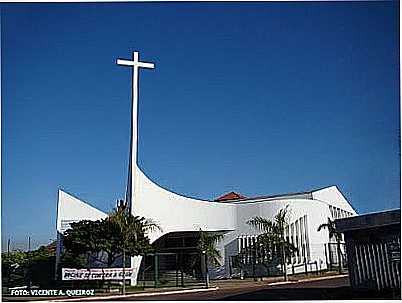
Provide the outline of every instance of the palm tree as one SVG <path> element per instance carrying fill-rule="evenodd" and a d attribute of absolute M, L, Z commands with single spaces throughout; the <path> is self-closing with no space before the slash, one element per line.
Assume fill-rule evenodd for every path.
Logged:
<path fill-rule="evenodd" d="M 273 221 L 262 217 L 255 217 L 246 222 L 248 224 L 257 229 L 263 232 L 262 234 L 257 237 L 257 242 L 262 244 L 267 251 L 273 252 L 276 248 L 279 250 L 281 258 L 281 264 L 283 269 L 284 279 L 287 282 L 286 258 L 298 249 L 291 243 L 285 239 L 285 231 L 288 226 L 288 216 L 289 214 L 288 205 L 280 210 L 275 216 Z"/>
<path fill-rule="evenodd" d="M 200 228 L 199 233 L 199 238 L 197 248 L 200 252 L 200 256 L 204 256 L 205 271 L 206 279 L 206 286 L 208 287 L 209 283 L 209 279 L 208 264 L 211 264 L 215 266 L 221 265 L 220 264 L 221 255 L 218 249 L 216 249 L 216 245 L 224 236 L 220 234 L 210 234 L 201 230 Z"/>
<path fill-rule="evenodd" d="M 326 229 L 328 229 L 329 234 L 329 238 L 331 238 L 335 237 L 337 244 L 337 249 L 338 265 L 339 263 L 338 270 L 340 275 L 342 271 L 342 264 L 340 247 L 340 243 L 342 239 L 342 234 L 338 232 L 337 232 L 334 221 L 329 218 L 328 219 L 327 223 L 324 223 L 319 226 L 317 230 L 318 231 L 325 228 Z"/>
<path fill-rule="evenodd" d="M 116 209 L 110 214 L 108 219 L 112 222 L 118 225 L 121 233 L 123 265 L 123 296 L 125 293 L 125 275 L 126 255 L 126 251 L 132 256 L 144 254 L 152 249 L 149 242 L 149 239 L 146 235 L 150 232 L 162 229 L 156 223 L 149 219 L 142 217 L 132 215 L 129 211 L 125 202 L 121 200 Z"/>

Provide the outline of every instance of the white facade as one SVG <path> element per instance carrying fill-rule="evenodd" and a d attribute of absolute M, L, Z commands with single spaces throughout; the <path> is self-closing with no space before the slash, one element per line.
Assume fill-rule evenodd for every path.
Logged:
<path fill-rule="evenodd" d="M 326 259 L 324 245 L 330 241 L 327 229 L 317 231 L 319 225 L 327 222 L 328 218 L 332 219 L 356 215 L 356 213 L 335 185 L 312 192 L 255 199 L 246 199 L 227 202 L 217 202 L 193 199 L 181 196 L 161 188 L 146 177 L 136 165 L 137 177 L 136 199 L 133 204 L 132 210 L 133 214 L 152 219 L 160 226 L 162 230 L 153 232 L 149 236 L 152 242 L 167 234 L 186 231 L 200 231 L 219 232 L 225 235 L 218 246 L 222 256 L 222 266 L 215 277 L 229 277 L 229 258 L 238 254 L 242 248 L 251 245 L 253 239 L 259 232 L 246 223 L 250 219 L 257 216 L 273 219 L 280 209 L 289 206 L 289 226 L 286 232 L 286 237 L 300 250 L 292 260 L 295 265 L 304 264 L 305 258 L 309 263 L 317 261 L 321 269 L 326 269 Z M 57 229 L 60 234 L 68 227 L 68 223 L 85 219 L 97 220 L 106 217 L 106 214 L 59 190 L 59 201 L 57 225 Z M 133 266 L 139 268 L 141 257 L 133 258 Z"/>
<path fill-rule="evenodd" d="M 169 233 L 188 231 L 198 231 L 219 232 L 224 234 L 224 238 L 218 245 L 223 257 L 223 265 L 219 275 L 228 276 L 228 263 L 229 257 L 238 253 L 241 247 L 252 241 L 250 236 L 255 236 L 258 232 L 246 224 L 247 220 L 258 215 L 272 220 L 280 209 L 289 204 L 290 216 L 290 224 L 288 235 L 291 241 L 298 247 L 306 246 L 306 255 L 312 260 L 325 260 L 324 245 L 329 239 L 327 230 L 316 232 L 319 225 L 327 222 L 327 217 L 332 219 L 357 214 L 337 188 L 333 186 L 319 190 L 305 193 L 226 202 L 217 202 L 193 199 L 178 195 L 162 188 L 147 178 L 137 165 L 137 128 L 138 67 L 142 67 L 138 57 L 138 53 L 134 53 L 133 61 L 128 65 L 137 66 L 133 74 L 133 99 L 131 135 L 131 150 L 127 191 L 127 200 L 130 204 L 132 213 L 153 220 L 160 225 L 162 231 L 156 231 L 149 235 L 152 242 Z M 97 220 L 107 215 L 61 191 L 59 191 L 57 230 L 60 235 L 63 231 L 63 221 L 88 219 Z M 137 257 L 132 259 L 132 266 L 139 268 L 141 258 Z M 300 255 L 295 262 L 302 262 Z M 58 257 L 61 249 L 57 249 Z M 133 279 L 132 284 L 137 282 Z"/>

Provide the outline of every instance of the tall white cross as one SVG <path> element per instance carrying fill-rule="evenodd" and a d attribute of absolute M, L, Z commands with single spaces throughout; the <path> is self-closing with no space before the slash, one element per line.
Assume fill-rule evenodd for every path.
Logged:
<path fill-rule="evenodd" d="M 154 69 L 154 63 L 142 62 L 139 61 L 139 54 L 136 50 L 133 54 L 133 60 L 117 59 L 117 64 L 120 65 L 129 66 L 133 68 L 132 79 L 132 114 L 131 125 L 132 129 L 130 147 L 131 151 L 129 169 L 129 177 L 128 184 L 126 201 L 132 210 L 132 196 L 136 194 L 136 191 L 132 189 L 137 188 L 135 184 L 139 180 L 135 175 L 137 171 L 137 147 L 138 129 L 137 125 L 138 121 L 138 82 L 139 68 L 147 68 Z"/>

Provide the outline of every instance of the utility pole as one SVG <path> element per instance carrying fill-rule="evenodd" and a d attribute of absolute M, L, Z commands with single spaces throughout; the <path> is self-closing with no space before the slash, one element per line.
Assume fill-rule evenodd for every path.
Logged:
<path fill-rule="evenodd" d="M 12 268 L 11 265 L 12 265 L 10 261 L 10 237 L 8 238 L 7 251 L 7 256 L 9 261 L 8 274 L 8 287 L 10 287 L 10 283 L 11 269 Z"/>
<path fill-rule="evenodd" d="M 27 271 L 28 277 L 28 290 L 32 289 L 31 288 L 31 278 L 30 274 L 31 274 L 30 270 L 31 264 L 31 253 L 30 255 L 31 247 L 31 239 L 29 235 L 28 238 L 28 267 Z"/>
<path fill-rule="evenodd" d="M 125 285 L 125 267 L 126 259 L 125 246 L 125 242 L 123 245 L 123 277 L 122 294 L 124 295 L 126 294 Z"/>
<path fill-rule="evenodd" d="M 281 253 L 282 257 L 283 269 L 284 281 L 288 281 L 287 272 L 286 256 L 285 253 L 285 244 L 284 229 L 284 225 L 285 224 L 281 223 Z"/>

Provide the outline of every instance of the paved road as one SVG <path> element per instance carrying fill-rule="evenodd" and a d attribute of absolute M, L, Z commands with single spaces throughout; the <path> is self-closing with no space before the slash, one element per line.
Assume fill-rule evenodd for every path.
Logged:
<path fill-rule="evenodd" d="M 268 285 L 267 284 L 238 286 L 234 288 L 220 288 L 219 290 L 206 292 L 181 294 L 160 295 L 145 297 L 131 297 L 120 300 L 138 301 L 136 300 L 204 300 L 309 300 L 318 299 L 322 300 L 331 299 L 348 299 L 347 295 L 351 295 L 349 284 L 348 277 L 337 277 L 337 278 L 315 281 L 308 281 L 288 284 Z"/>
<path fill-rule="evenodd" d="M 349 284 L 348 278 L 335 278 L 337 279 L 315 281 L 268 287 L 260 290 L 235 295 L 227 296 L 223 300 L 264 300 L 268 301 L 275 300 L 342 300 L 358 299 L 360 300 L 379 299 L 400 299 L 400 295 L 389 292 L 382 293 L 378 293 L 375 291 L 362 291 L 352 290 Z"/>

